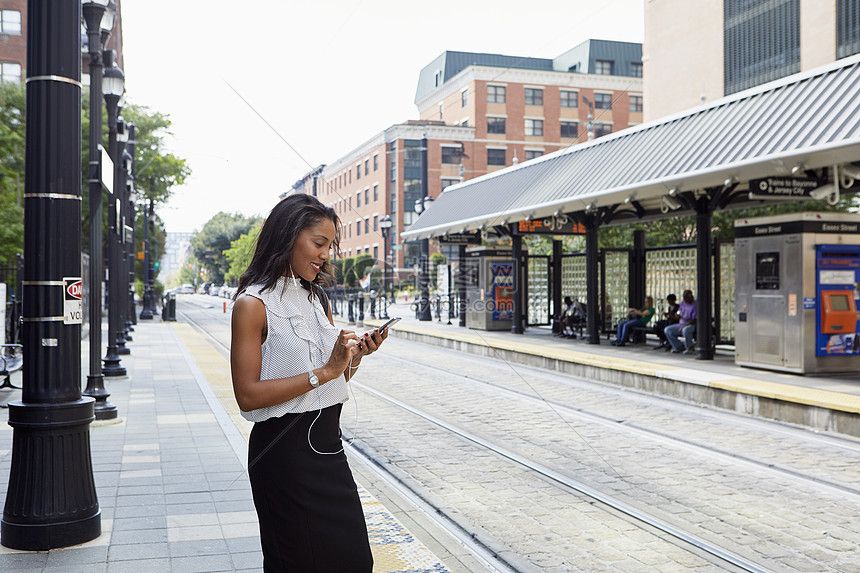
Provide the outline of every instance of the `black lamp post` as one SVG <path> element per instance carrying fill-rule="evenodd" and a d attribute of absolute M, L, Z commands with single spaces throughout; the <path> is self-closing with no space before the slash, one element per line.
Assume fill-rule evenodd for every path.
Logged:
<path fill-rule="evenodd" d="M 379 226 L 381 230 L 383 238 L 383 294 L 386 298 L 386 303 L 384 309 L 382 318 L 387 319 L 389 318 L 387 310 L 388 307 L 387 300 L 389 290 L 388 283 L 388 240 L 393 223 L 389 214 L 385 214 L 379 221 Z"/>
<path fill-rule="evenodd" d="M 132 260 L 130 251 L 128 247 L 130 242 L 128 221 L 130 185 L 130 178 L 132 167 L 132 157 L 127 147 L 127 143 L 129 136 L 129 126 L 121 118 L 117 128 L 123 127 L 123 131 L 118 134 L 118 141 L 126 146 L 122 156 L 122 167 L 120 171 L 119 220 L 119 238 L 121 259 L 120 276 L 119 280 L 120 332 L 117 343 L 119 355 L 130 355 L 130 349 L 125 345 L 126 341 L 134 341 L 130 333 L 133 329 L 129 313 L 128 299 L 129 287 L 128 283 L 129 271 L 129 266 Z"/>
<path fill-rule="evenodd" d="M 25 221 L 22 341 L 27 362 L 23 371 L 23 399 L 9 403 L 8 422 L 13 429 L 12 460 L 0 534 L 3 546 L 20 550 L 39 551 L 79 544 L 97 538 L 101 532 L 101 517 L 93 478 L 89 428 L 94 416 L 94 399 L 81 396 L 81 162 L 81 65 L 81 2 L 27 1 L 27 49 L 25 173 Z M 104 8 L 103 1 L 100 8 L 85 7 L 83 12 L 91 31 L 98 28 Z M 95 166 L 90 165 L 90 179 L 97 178 Z M 96 227 L 102 219 L 91 221 Z M 90 330 L 99 330 L 98 322 Z"/>
<path fill-rule="evenodd" d="M 143 307 L 141 312 L 139 318 L 143 320 L 152 320 L 154 316 L 154 312 L 151 289 L 149 285 L 150 252 L 149 245 L 149 227 L 150 229 L 149 219 L 152 215 L 152 202 L 150 201 L 148 215 L 145 206 L 143 212 L 143 234 L 144 232 L 143 243 L 144 258 L 143 269 Z"/>
<path fill-rule="evenodd" d="M 104 52 L 112 56 L 105 63 L 103 87 L 107 110 L 109 135 L 109 151 L 114 163 L 113 182 L 114 192 L 111 197 L 109 205 L 108 263 L 109 273 L 108 347 L 103 367 L 103 374 L 108 377 L 125 376 L 127 372 L 122 365 L 117 346 L 121 323 L 120 311 L 121 297 L 124 301 L 124 289 L 119 286 L 124 284 L 124 276 L 121 280 L 121 257 L 119 237 L 119 198 L 123 184 L 120 180 L 121 156 L 118 152 L 118 105 L 124 91 L 124 76 L 121 70 L 113 64 L 112 52 Z"/>
<path fill-rule="evenodd" d="M 134 185 L 135 150 L 136 146 L 135 134 L 136 130 L 134 123 L 129 123 L 129 140 L 126 145 L 130 158 L 130 163 L 127 170 L 126 188 L 127 206 L 127 219 L 130 229 L 127 243 L 128 279 L 128 312 L 126 316 L 126 325 L 129 332 L 134 330 L 133 326 L 137 320 L 135 301 L 135 264 L 136 256 L 134 240 L 135 212 L 137 197 Z"/>
<path fill-rule="evenodd" d="M 117 408 L 106 400 L 110 395 L 104 386 L 101 358 L 102 332 L 102 283 L 104 271 L 102 224 L 103 214 L 102 189 L 104 177 L 113 177 L 113 173 L 103 173 L 100 167 L 102 128 L 102 103 L 104 87 L 103 72 L 104 64 L 102 46 L 107 39 L 114 24 L 115 14 L 107 0 L 95 0 L 82 3 L 82 10 L 87 29 L 90 64 L 90 93 L 89 112 L 90 118 L 89 149 L 90 171 L 88 179 L 90 232 L 89 315 L 89 374 L 83 395 L 95 398 L 94 414 L 97 420 L 116 419 Z"/>
<path fill-rule="evenodd" d="M 429 239 L 423 239 L 421 242 L 421 274 L 420 281 L 421 297 L 418 303 L 418 315 L 417 317 L 419 321 L 432 321 L 430 306 L 429 293 Z M 429 207 L 433 199 L 425 195 L 422 199 L 418 199 L 414 205 L 415 212 L 420 215 Z"/>

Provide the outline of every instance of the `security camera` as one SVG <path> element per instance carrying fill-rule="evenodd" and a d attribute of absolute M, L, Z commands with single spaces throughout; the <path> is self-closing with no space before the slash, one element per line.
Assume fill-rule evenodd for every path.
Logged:
<path fill-rule="evenodd" d="M 839 200 L 839 189 L 833 184 L 828 183 L 810 192 L 810 198 L 817 200 L 821 200 L 826 198 L 828 203 L 831 205 L 835 205 Z"/>
<path fill-rule="evenodd" d="M 855 180 L 860 180 L 860 168 L 852 164 L 847 164 L 842 166 L 840 170 L 840 174 L 850 177 Z"/>
<path fill-rule="evenodd" d="M 665 214 L 670 210 L 676 210 L 681 207 L 681 203 L 676 199 L 672 197 L 663 195 L 661 198 L 661 212 Z"/>

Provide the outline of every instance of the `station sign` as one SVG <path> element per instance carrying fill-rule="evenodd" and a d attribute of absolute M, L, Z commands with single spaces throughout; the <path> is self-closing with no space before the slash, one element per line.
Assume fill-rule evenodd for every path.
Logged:
<path fill-rule="evenodd" d="M 587 232 L 585 226 L 564 215 L 557 217 L 553 215 L 552 217 L 536 219 L 528 221 L 520 221 L 515 224 L 515 232 L 520 235 L 533 234 L 560 235 L 583 235 Z"/>
<path fill-rule="evenodd" d="M 82 281 L 80 277 L 68 278 L 70 277 L 63 277 L 64 289 L 64 311 L 63 324 L 82 324 Z"/>
<path fill-rule="evenodd" d="M 101 161 L 100 168 L 100 175 L 101 183 L 104 188 L 109 194 L 113 194 L 114 165 L 108 153 L 103 146 L 99 145 Z"/>
<path fill-rule="evenodd" d="M 749 196 L 750 200 L 761 199 L 796 199 L 803 200 L 811 198 L 811 193 L 827 182 L 819 178 L 801 177 L 770 177 L 761 179 L 752 179 L 749 183 Z"/>
<path fill-rule="evenodd" d="M 450 233 L 439 237 L 439 243 L 445 245 L 481 245 L 482 240 L 480 231 L 473 231 L 475 232 L 455 233 Z"/>

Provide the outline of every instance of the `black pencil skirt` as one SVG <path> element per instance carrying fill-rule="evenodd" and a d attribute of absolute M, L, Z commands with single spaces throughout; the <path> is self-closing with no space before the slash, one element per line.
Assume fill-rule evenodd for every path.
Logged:
<path fill-rule="evenodd" d="M 255 504 L 259 520 L 265 572 L 371 573 L 373 563 L 363 511 L 355 483 L 344 452 L 326 455 L 316 452 L 334 452 L 341 449 L 339 422 L 342 403 L 322 410 L 316 422 L 317 411 L 288 415 L 255 423 L 251 433 L 249 447 L 249 475 Z M 309 441 L 308 430 L 313 423 Z"/>

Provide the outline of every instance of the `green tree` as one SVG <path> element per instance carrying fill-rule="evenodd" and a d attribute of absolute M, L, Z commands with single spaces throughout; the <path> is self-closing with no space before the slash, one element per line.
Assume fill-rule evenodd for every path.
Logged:
<path fill-rule="evenodd" d="M 230 249 L 224 252 L 229 267 L 225 274 L 225 278 L 228 283 L 234 284 L 238 284 L 238 280 L 248 267 L 251 261 L 259 234 L 261 229 L 261 225 L 256 225 L 247 232 L 243 234 L 237 239 L 232 242 Z"/>
<path fill-rule="evenodd" d="M 14 260 L 15 254 L 23 254 L 24 228 L 23 198 L 24 190 L 25 94 L 24 84 L 5 82 L 0 85 L 0 261 L 6 262 Z"/>
<path fill-rule="evenodd" d="M 231 248 L 233 241 L 250 231 L 252 227 L 261 225 L 262 221 L 259 217 L 247 217 L 239 213 L 231 214 L 223 212 L 219 212 L 208 221 L 199 232 L 192 237 L 191 242 L 193 253 L 206 273 L 208 280 L 215 283 L 223 283 L 230 265 L 224 253 Z"/>
<path fill-rule="evenodd" d="M 438 265 L 447 263 L 446 257 L 441 253 L 437 253 L 430 254 L 429 261 L 429 279 L 431 287 L 435 287 L 437 283 Z"/>

